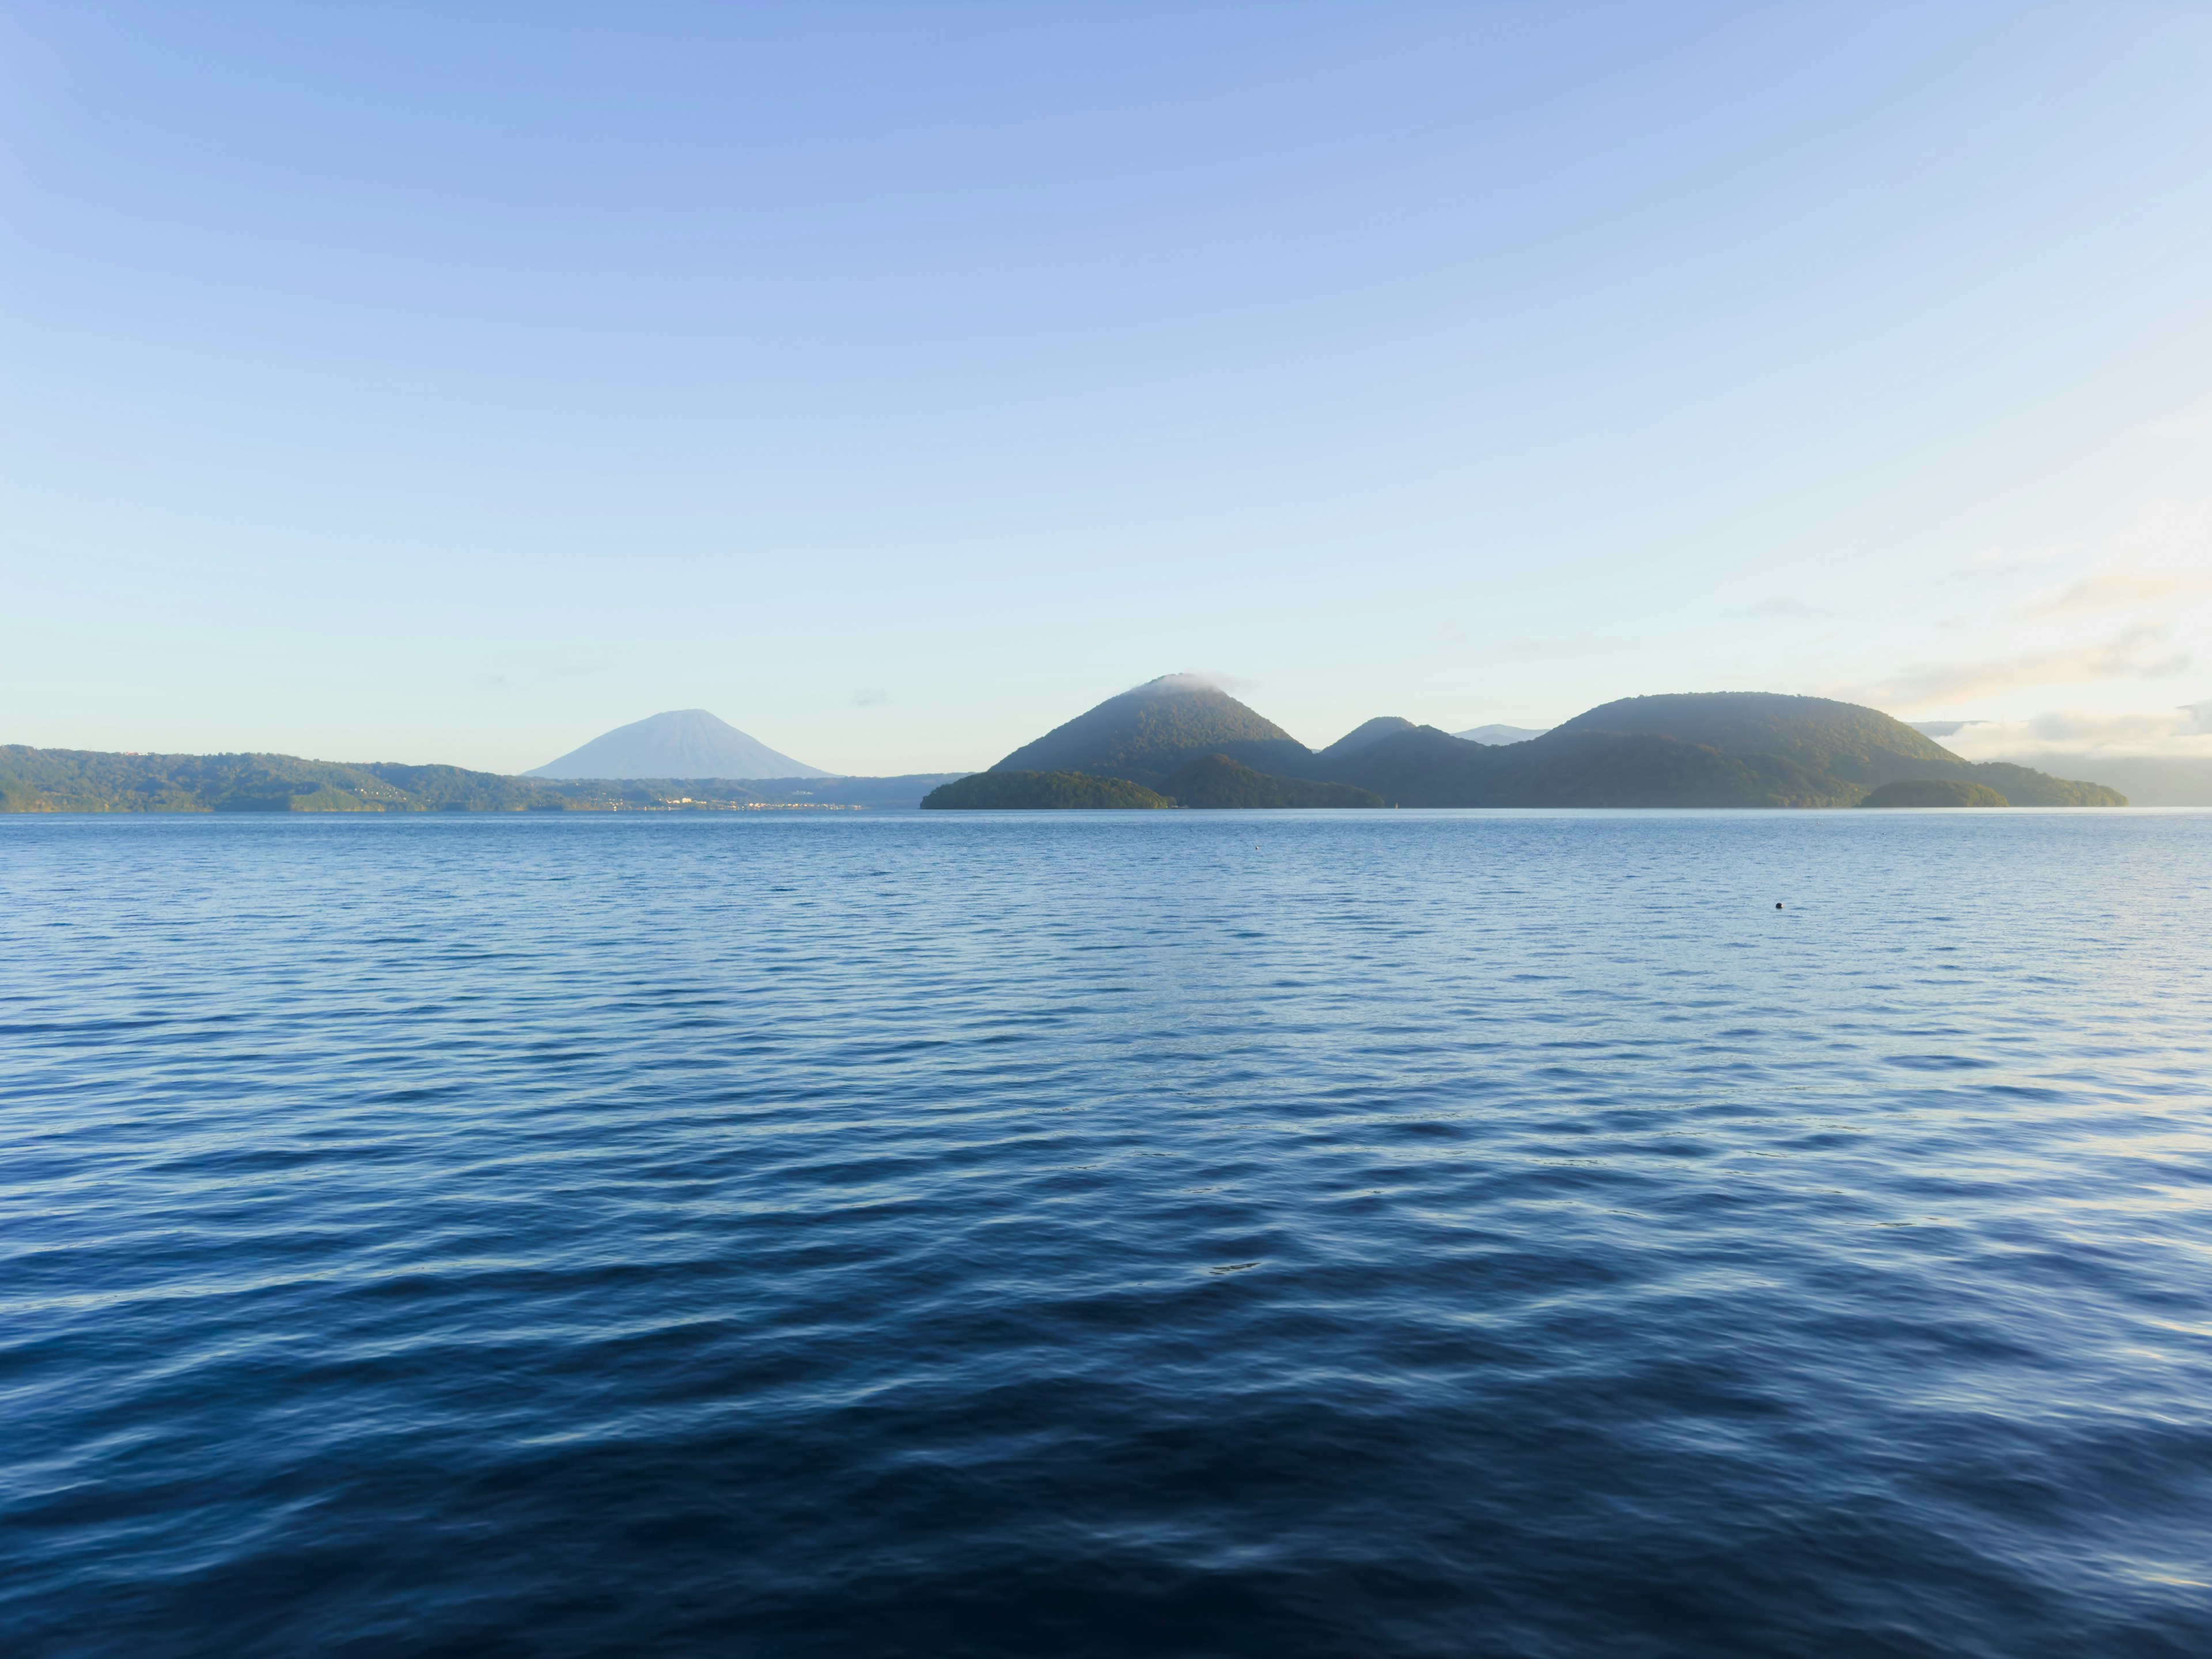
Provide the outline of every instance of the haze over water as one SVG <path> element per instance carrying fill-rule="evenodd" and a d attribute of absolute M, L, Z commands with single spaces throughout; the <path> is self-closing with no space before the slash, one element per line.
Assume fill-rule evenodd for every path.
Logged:
<path fill-rule="evenodd" d="M 2203 990 L 2212 953 L 2212 817 L 2134 813 L 1396 813 L 0 820 L 0 1624 L 13 1654 L 2184 1654 L 2212 1651 L 2212 1192 Z"/>

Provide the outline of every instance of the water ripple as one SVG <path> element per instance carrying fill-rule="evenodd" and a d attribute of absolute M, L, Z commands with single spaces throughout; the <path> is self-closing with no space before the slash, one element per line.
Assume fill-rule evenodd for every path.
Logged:
<path fill-rule="evenodd" d="M 1424 813 L 602 820 L 0 820 L 0 1627 L 20 1655 L 580 1654 L 2196 1655 L 2212 1650 L 2212 1102 L 2200 991 L 2212 966 L 2212 816 Z"/>

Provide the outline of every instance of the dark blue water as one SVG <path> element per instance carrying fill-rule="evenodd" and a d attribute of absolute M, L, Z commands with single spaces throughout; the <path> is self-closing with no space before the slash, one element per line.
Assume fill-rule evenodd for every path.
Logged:
<path fill-rule="evenodd" d="M 0 820 L 0 1644 L 11 1655 L 2204 1655 L 2212 1644 L 2212 814 L 1425 814 L 568 818 Z"/>

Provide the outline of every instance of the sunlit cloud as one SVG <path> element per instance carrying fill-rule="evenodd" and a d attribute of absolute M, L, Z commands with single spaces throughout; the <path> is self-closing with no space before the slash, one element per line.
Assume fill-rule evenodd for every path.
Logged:
<path fill-rule="evenodd" d="M 2031 760 L 2045 755 L 2108 754 L 2166 758 L 2212 757 L 2212 702 L 2164 709 L 2118 713 L 2063 709 L 2051 710 L 2027 720 L 1928 722 L 1922 726 L 1946 746 L 1967 759 L 2008 758 Z"/>
<path fill-rule="evenodd" d="M 1850 699 L 1891 709 L 1915 710 L 1972 701 L 2027 688 L 2128 679 L 2155 679 L 2178 674 L 2191 665 L 2190 650 L 2173 642 L 2171 624 L 2146 622 L 2126 629 L 2101 641 L 1948 663 L 1916 665 L 1892 679 L 1852 689 Z"/>
<path fill-rule="evenodd" d="M 2014 615 L 2027 620 L 2050 620 L 2161 605 L 2212 593 L 2212 569 L 2139 569 L 2117 568 L 2094 572 L 2052 593 L 2029 600 L 2015 609 Z"/>

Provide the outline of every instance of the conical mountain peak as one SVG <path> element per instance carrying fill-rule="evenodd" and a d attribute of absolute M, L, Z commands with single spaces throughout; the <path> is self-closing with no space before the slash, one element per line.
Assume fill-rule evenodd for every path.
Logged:
<path fill-rule="evenodd" d="M 664 712 L 612 730 L 525 775 L 549 778 L 755 779 L 831 776 L 828 773 L 778 752 L 702 708 Z"/>
<path fill-rule="evenodd" d="M 1259 769 L 1277 774 L 1301 775 L 1311 763 L 1311 752 L 1281 728 L 1203 678 L 1188 673 L 1160 677 L 1109 699 L 1006 757 L 993 770 L 1073 771 L 1127 779 L 1150 786 L 1201 755 L 1225 754 Z"/>

